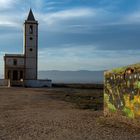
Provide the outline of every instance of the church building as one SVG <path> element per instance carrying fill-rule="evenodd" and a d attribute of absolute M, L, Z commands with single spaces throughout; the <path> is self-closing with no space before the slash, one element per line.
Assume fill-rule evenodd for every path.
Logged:
<path fill-rule="evenodd" d="M 38 22 L 35 18 L 31 9 L 30 8 L 29 14 L 27 18 L 24 23 L 24 32 L 23 49 L 23 54 L 5 54 L 4 59 L 4 79 L 9 81 L 10 86 L 18 86 L 23 85 L 28 87 L 28 86 L 32 87 L 51 86 L 51 80 L 38 80 Z"/>

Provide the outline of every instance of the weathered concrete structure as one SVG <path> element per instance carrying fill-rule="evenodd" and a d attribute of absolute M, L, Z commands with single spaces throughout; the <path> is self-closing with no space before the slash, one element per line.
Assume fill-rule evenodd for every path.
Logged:
<path fill-rule="evenodd" d="M 104 82 L 104 109 L 105 113 L 115 113 L 118 115 L 123 115 L 132 118 L 140 118 L 140 64 L 136 64 L 128 66 L 127 66 L 107 71 L 104 74 L 105 77 Z"/>
<path fill-rule="evenodd" d="M 38 21 L 36 20 L 35 19 L 31 9 L 30 10 L 27 20 L 25 20 L 24 27 L 24 39 L 23 43 L 24 53 L 22 54 L 5 54 L 4 59 L 4 79 L 6 80 L 1 80 L 0 83 L 0 85 L 5 85 L 5 83 L 8 83 L 9 86 L 17 86 L 42 87 L 46 86 L 50 87 L 51 85 L 51 80 L 37 80 L 38 70 Z M 4 82 L 7 80 L 9 82 Z"/>

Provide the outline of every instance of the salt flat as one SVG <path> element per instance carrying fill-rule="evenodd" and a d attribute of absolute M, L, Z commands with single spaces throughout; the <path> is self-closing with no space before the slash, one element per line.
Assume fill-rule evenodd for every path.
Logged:
<path fill-rule="evenodd" d="M 124 140 L 131 139 L 140 140 L 140 129 L 138 124 L 137 126 L 135 121 L 124 119 L 119 119 L 115 117 L 103 117 L 103 112 L 101 108 L 102 100 L 102 90 L 86 89 L 64 88 L 58 88 L 46 89 L 44 88 L 40 89 L 20 88 L 0 88 L 0 139 L 3 140 L 103 140 L 101 139 L 110 140 Z M 98 104 L 100 106 L 95 106 L 94 104 Z M 97 97 L 99 100 L 98 102 Z"/>

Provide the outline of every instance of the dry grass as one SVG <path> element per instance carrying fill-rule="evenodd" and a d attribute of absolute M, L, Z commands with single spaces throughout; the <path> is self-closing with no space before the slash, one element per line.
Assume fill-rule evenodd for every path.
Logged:
<path fill-rule="evenodd" d="M 82 109 L 86 109 L 99 110 L 103 110 L 103 90 L 99 89 L 89 89 L 89 88 L 87 89 L 83 88 L 85 89 L 67 88 L 60 88 L 56 90 L 53 90 L 49 96 L 50 97 L 53 99 L 58 100 L 60 100 L 72 103 L 75 105 L 75 108 Z"/>

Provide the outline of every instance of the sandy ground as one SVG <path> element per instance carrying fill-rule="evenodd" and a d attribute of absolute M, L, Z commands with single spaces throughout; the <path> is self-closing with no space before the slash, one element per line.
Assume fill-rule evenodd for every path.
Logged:
<path fill-rule="evenodd" d="M 51 97 L 51 94 L 58 94 L 62 91 L 67 89 L 37 89 L 15 88 L 0 88 L 0 140 L 140 140 L 140 129 L 136 122 L 134 122 L 124 119 L 119 119 L 116 117 L 103 117 L 103 111 L 95 111 L 91 109 L 87 110 L 81 109 L 76 108 L 74 104 L 70 102 L 68 102 Z M 70 91 L 72 89 L 68 89 Z"/>

